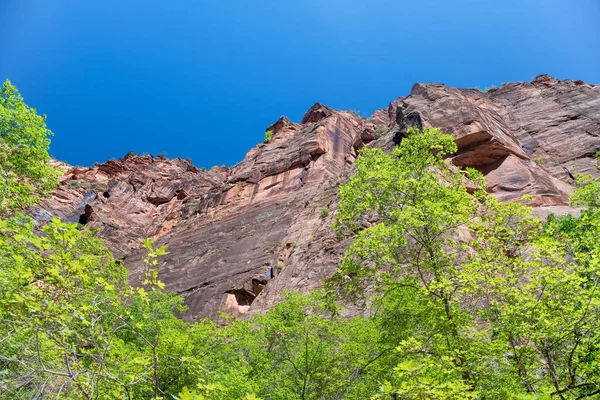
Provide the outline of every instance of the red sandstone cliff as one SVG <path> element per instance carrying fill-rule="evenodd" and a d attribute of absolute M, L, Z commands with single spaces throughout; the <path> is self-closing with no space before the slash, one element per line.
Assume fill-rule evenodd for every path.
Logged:
<path fill-rule="evenodd" d="M 338 241 L 330 228 L 336 207 L 338 187 L 350 174 L 359 149 L 364 146 L 377 146 L 389 150 L 402 138 L 402 134 L 411 125 L 439 127 L 455 136 L 460 151 L 451 159 L 456 165 L 476 167 L 485 174 L 491 192 L 504 201 L 519 200 L 523 194 L 532 194 L 540 213 L 567 207 L 573 175 L 579 173 L 599 174 L 593 156 L 600 148 L 600 86 L 574 81 L 562 81 L 543 75 L 528 83 L 507 84 L 484 93 L 474 89 L 457 89 L 435 84 L 416 84 L 407 97 L 397 99 L 368 119 L 346 111 L 336 111 L 317 103 L 307 111 L 301 123 L 293 123 L 283 117 L 268 128 L 274 131 L 272 142 L 251 149 L 242 162 L 231 168 L 218 167 L 202 172 L 186 161 L 128 154 L 124 158 L 87 168 L 63 166 L 65 170 L 61 185 L 50 199 L 44 201 L 31 213 L 42 223 L 52 216 L 98 228 L 116 257 L 124 259 L 134 283 L 139 281 L 142 263 L 141 238 L 154 237 L 159 245 L 168 244 L 170 253 L 161 259 L 159 274 L 167 289 L 183 295 L 189 308 L 184 317 L 190 320 L 216 315 L 221 310 L 236 314 L 265 310 L 277 302 L 281 291 L 313 289 L 335 270 L 347 243 Z"/>

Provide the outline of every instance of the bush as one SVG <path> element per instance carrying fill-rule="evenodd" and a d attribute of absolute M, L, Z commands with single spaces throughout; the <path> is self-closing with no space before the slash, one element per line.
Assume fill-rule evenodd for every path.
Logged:
<path fill-rule="evenodd" d="M 265 132 L 265 136 L 264 143 L 270 143 L 273 137 L 273 131 L 271 130 L 269 130 Z"/>
<path fill-rule="evenodd" d="M 545 160 L 541 158 L 532 158 L 531 161 L 539 165 L 543 165 L 545 162 Z"/>
<path fill-rule="evenodd" d="M 324 219 L 329 215 L 330 209 L 327 207 L 325 207 L 321 209 L 321 211 L 320 215 L 322 219 Z"/>
<path fill-rule="evenodd" d="M 285 265 L 286 264 L 282 261 L 278 261 L 277 265 L 276 266 L 277 272 L 280 273 L 283 269 Z"/>

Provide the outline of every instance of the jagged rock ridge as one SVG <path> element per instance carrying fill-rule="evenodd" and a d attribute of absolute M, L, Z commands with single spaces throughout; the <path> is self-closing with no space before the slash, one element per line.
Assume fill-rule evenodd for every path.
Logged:
<path fill-rule="evenodd" d="M 158 273 L 168 289 L 184 296 L 189 307 L 183 318 L 192 320 L 226 311 L 236 315 L 264 311 L 276 303 L 284 290 L 310 290 L 333 273 L 348 242 L 337 240 L 330 227 L 337 203 L 338 186 L 349 176 L 361 146 L 377 146 L 390 151 L 409 126 L 435 126 L 455 136 L 460 150 L 451 161 L 458 166 L 471 166 L 482 171 L 487 179 L 490 193 L 505 201 L 519 200 L 524 194 L 532 195 L 542 214 L 566 208 L 574 174 L 580 173 L 598 174 L 594 155 L 600 148 L 600 86 L 570 80 L 560 81 L 543 74 L 530 83 L 507 84 L 484 93 L 475 89 L 456 89 L 437 84 L 416 84 L 408 96 L 399 98 L 367 119 L 347 111 L 338 111 L 317 103 L 309 109 L 300 123 L 292 123 L 284 116 L 268 128 L 274 132 L 272 142 L 258 145 L 234 168 L 216 167 L 204 172 L 182 159 L 170 160 L 133 154 L 88 168 L 66 166 L 61 187 L 32 213 L 41 224 L 53 216 L 99 229 L 115 256 L 124 260 L 130 271 L 132 283 L 139 282 L 142 269 L 141 238 L 155 237 L 158 245 L 168 244 L 170 253 L 161 260 Z"/>

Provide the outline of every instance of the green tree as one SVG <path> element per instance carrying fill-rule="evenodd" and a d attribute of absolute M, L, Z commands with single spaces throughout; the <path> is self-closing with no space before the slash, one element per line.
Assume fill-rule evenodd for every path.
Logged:
<path fill-rule="evenodd" d="M 452 361 L 451 357 L 443 356 L 439 358 L 433 357 L 424 350 L 426 346 L 414 339 L 408 339 L 400 343 L 396 350 L 403 360 L 394 368 L 393 383 L 389 381 L 384 381 L 379 394 L 375 395 L 372 399 L 388 399 L 392 398 L 411 399 L 454 400 L 467 400 L 476 398 L 477 394 L 461 378 L 461 372 Z"/>
<path fill-rule="evenodd" d="M 185 395 L 200 399 L 239 400 L 253 394 L 263 399 L 322 399 L 326 400 L 343 399 L 367 399 L 377 390 L 384 372 L 389 369 L 390 363 L 383 362 L 388 354 L 394 354 L 393 350 L 379 344 L 377 328 L 370 319 L 357 317 L 349 319 L 330 312 L 330 306 L 319 292 L 304 296 L 293 292 L 285 294 L 285 300 L 263 315 L 257 315 L 246 321 L 231 321 L 226 328 L 220 331 L 221 343 L 213 348 L 205 360 L 203 376 L 195 388 L 189 387 Z"/>
<path fill-rule="evenodd" d="M 257 316 L 251 321 L 256 328 L 252 332 L 258 346 L 249 356 L 250 366 L 255 365 L 256 376 L 262 384 L 256 393 L 267 398 L 308 400 L 313 399 L 367 398 L 369 393 L 367 376 L 372 372 L 369 368 L 375 368 L 374 362 L 382 356 L 382 350 L 377 344 L 377 332 L 370 320 L 362 318 L 341 318 L 327 312 L 326 304 L 317 292 L 306 297 L 294 292 L 286 294 L 286 299 L 264 315 Z"/>
<path fill-rule="evenodd" d="M 197 324 L 186 323 L 174 315 L 183 310 L 181 297 L 164 293 L 154 287 L 149 291 L 128 286 L 127 271 L 92 233 L 55 220 L 43 229 L 44 235 L 34 235 L 32 221 L 24 218 L 20 221 L 6 220 L 0 224 L 0 321 L 0 338 L 3 350 L 0 355 L 0 394 L 13 398 L 47 397 L 88 398 L 163 398 L 197 382 L 201 375 L 205 344 L 214 343 L 215 325 L 207 320 Z M 154 250 L 150 246 L 148 259 L 152 260 L 165 249 Z"/>
<path fill-rule="evenodd" d="M 16 397 L 22 394 L 25 399 L 36 394 L 40 396 L 78 391 L 83 397 L 90 397 L 95 385 L 102 375 L 91 373 L 105 363 L 104 351 L 111 341 L 110 331 L 101 328 L 99 322 L 115 309 L 119 293 L 125 291 L 126 277 L 124 268 L 114 261 L 108 251 L 88 233 L 81 233 L 72 225 L 63 224 L 55 220 L 44 229 L 44 235 L 38 236 L 33 233 L 33 223 L 24 218 L 20 221 L 10 220 L 2 221 L 0 236 L 1 257 L 0 282 L 0 317 L 2 324 L 0 331 L 4 349 L 0 359 L 6 372 L 0 385 L 4 393 Z"/>
<path fill-rule="evenodd" d="M 410 317 L 385 326 L 391 326 L 390 336 L 399 341 L 407 335 L 400 327 L 404 327 L 413 335 L 423 328 L 428 336 L 422 340 L 440 355 L 450 355 L 459 367 L 465 382 L 474 384 L 473 374 L 481 354 L 469 354 L 475 347 L 471 343 L 479 339 L 472 329 L 473 317 L 460 306 L 461 297 L 457 290 L 462 257 L 460 228 L 465 225 L 474 214 L 478 206 L 476 199 L 468 194 L 464 184 L 466 179 L 464 175 L 444 162 L 444 157 L 457 150 L 452 136 L 440 134 L 437 129 L 425 128 L 422 133 L 413 127 L 391 155 L 377 149 L 366 149 L 359 160 L 356 174 L 340 191 L 341 199 L 337 223 L 340 234 L 345 230 L 357 232 L 355 241 L 346 255 L 339 271 L 332 279 L 333 286 L 344 291 L 343 295 L 352 297 L 381 296 L 384 310 L 393 305 L 409 312 Z M 384 300 L 396 296 L 420 299 L 419 305 L 411 311 L 406 310 L 402 302 Z M 419 328 L 411 324 L 410 320 L 418 322 Z M 467 173 L 479 177 L 473 170 Z M 398 314 L 391 312 L 391 318 Z"/>
<path fill-rule="evenodd" d="M 470 187 L 484 188 L 484 180 L 475 170 L 460 171 L 443 159 L 455 150 L 453 138 L 428 127 L 421 132 L 413 128 L 390 156 L 377 149 L 366 149 L 358 161 L 358 171 L 342 189 L 337 225 L 339 235 L 354 231 L 356 239 L 346 254 L 340 269 L 328 283 L 329 290 L 349 300 L 365 300 L 382 332 L 380 340 L 401 345 L 396 373 L 384 386 L 384 392 L 411 398 L 481 398 L 500 399 L 546 398 L 575 399 L 597 396 L 600 392 L 598 381 L 599 316 L 597 287 L 600 214 L 598 210 L 600 191 L 598 180 L 580 177 L 581 186 L 573 197 L 574 203 L 587 207 L 580 217 L 551 218 L 546 224 L 530 216 L 530 208 L 517 203 L 502 203 L 482 190 L 469 194 L 465 186 L 467 177 L 472 180 Z"/>
<path fill-rule="evenodd" d="M 58 170 L 49 165 L 50 159 L 48 153 L 51 131 L 46 128 L 45 121 L 46 117 L 37 115 L 36 110 L 29 107 L 24 103 L 22 97 L 14 86 L 7 80 L 0 89 L 0 215 L 4 215 L 8 212 L 21 209 L 25 206 L 31 206 L 42 196 L 46 195 L 54 188 L 57 183 Z"/>
<path fill-rule="evenodd" d="M 470 277 L 470 289 L 480 300 L 471 312 L 479 314 L 482 321 L 490 324 L 490 342 L 500 344 L 508 350 L 508 370 L 502 370 L 502 376 L 513 375 L 514 381 L 527 393 L 534 395 L 542 394 L 562 399 L 583 398 L 599 394 L 598 366 L 600 337 L 597 333 L 600 328 L 600 299 L 597 292 L 599 265 L 596 260 L 599 255 L 600 219 L 594 204 L 600 189 L 593 180 L 586 180 L 587 184 L 576 190 L 574 200 L 587 207 L 579 218 L 568 216 L 560 218 L 552 217 L 542 226 L 538 220 L 527 218 L 530 210 L 517 204 L 504 204 L 489 196 L 484 199 L 485 207 L 471 225 L 475 238 L 470 244 L 471 251 L 468 263 L 464 264 L 465 278 Z"/>

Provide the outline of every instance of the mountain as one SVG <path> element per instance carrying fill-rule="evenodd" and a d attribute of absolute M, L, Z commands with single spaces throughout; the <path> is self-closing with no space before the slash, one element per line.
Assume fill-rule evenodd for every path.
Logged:
<path fill-rule="evenodd" d="M 64 171 L 60 186 L 50 199 L 44 200 L 31 212 L 40 224 L 54 217 L 96 228 L 116 257 L 122 259 L 129 270 L 132 283 L 139 283 L 143 270 L 141 238 L 154 237 L 158 245 L 169 245 L 169 254 L 161 258 L 159 276 L 169 290 L 183 295 L 189 308 L 183 317 L 188 320 L 217 316 L 221 310 L 237 315 L 264 311 L 277 303 L 283 290 L 312 290 L 334 272 L 351 238 L 338 239 L 331 228 L 336 209 L 338 187 L 350 177 L 360 147 L 371 146 L 391 150 L 410 126 L 434 126 L 454 135 L 460 151 L 450 159 L 456 166 L 476 168 L 484 173 L 489 191 L 503 201 L 517 201 L 525 194 L 532 195 L 536 214 L 576 212 L 568 207 L 575 175 L 581 172 L 599 176 L 595 155 L 600 149 L 600 86 L 542 75 L 527 83 L 510 83 L 485 91 L 447 87 L 442 84 L 416 84 L 408 96 L 399 98 L 367 119 L 349 111 L 338 111 L 318 103 L 308 110 L 299 124 L 282 117 L 268 128 L 274 133 L 271 142 L 258 144 L 235 167 L 214 167 L 207 171 L 197 169 L 189 161 L 129 153 L 123 158 L 86 168 L 61 165 Z"/>

